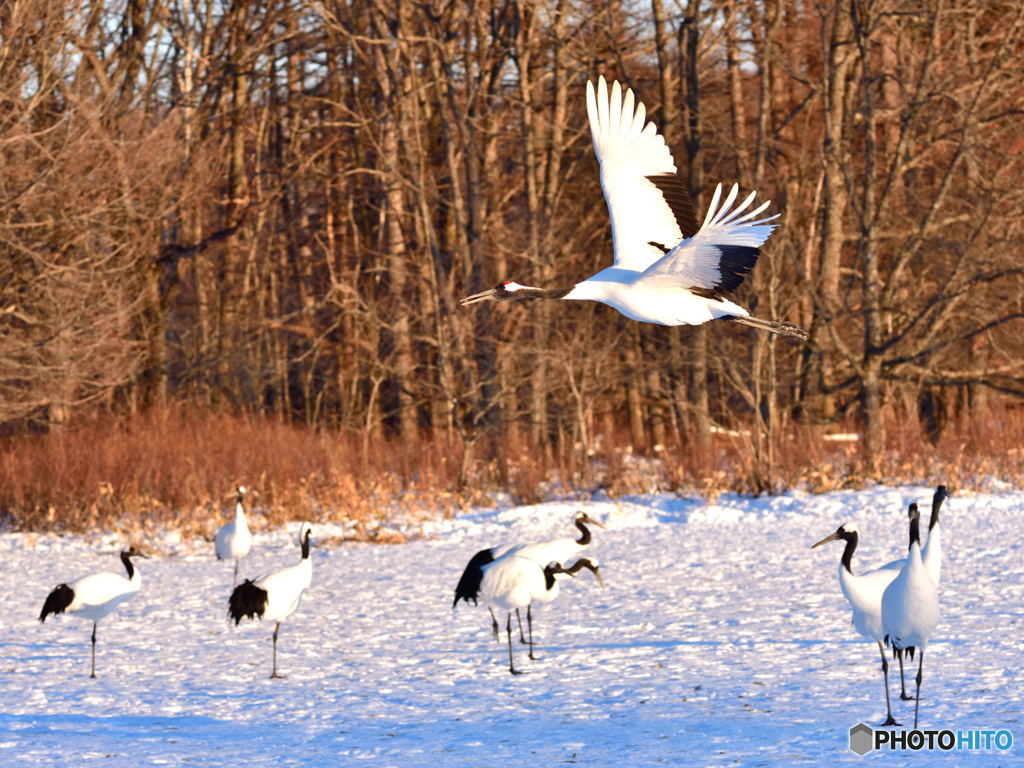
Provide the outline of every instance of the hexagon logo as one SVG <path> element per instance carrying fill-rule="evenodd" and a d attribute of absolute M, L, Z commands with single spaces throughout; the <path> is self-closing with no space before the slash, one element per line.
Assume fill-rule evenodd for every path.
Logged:
<path fill-rule="evenodd" d="M 864 723 L 859 723 L 849 729 L 849 749 L 857 754 L 862 756 L 873 749 L 874 738 L 873 735 L 873 729 L 868 725 Z"/>

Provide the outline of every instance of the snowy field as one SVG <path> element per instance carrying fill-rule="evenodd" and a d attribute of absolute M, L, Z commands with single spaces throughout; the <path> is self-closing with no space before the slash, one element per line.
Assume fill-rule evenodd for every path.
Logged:
<path fill-rule="evenodd" d="M 716 503 L 666 496 L 482 510 L 434 525 L 422 537 L 400 547 L 345 543 L 313 549 L 313 587 L 280 634 L 279 667 L 288 679 L 269 680 L 272 624 L 246 622 L 236 629 L 225 618 L 232 566 L 214 560 L 212 543 L 166 541 L 140 542 L 161 555 L 138 561 L 143 589 L 99 627 L 98 680 L 88 679 L 89 622 L 69 615 L 36 621 L 45 596 L 55 584 L 98 570 L 120 570 L 118 540 L 2 535 L 0 762 L 5 766 L 449 766 L 554 765 L 820 766 L 825 764 L 1024 765 L 1024 548 L 1024 492 L 954 496 L 943 508 L 945 562 L 941 587 L 942 617 L 927 653 L 921 710 L 921 728 L 1006 728 L 1018 742 L 1009 753 L 872 753 L 862 759 L 847 750 L 847 730 L 859 721 L 880 724 L 885 714 L 877 648 L 856 636 L 836 579 L 842 544 L 809 547 L 848 519 L 862 531 L 853 567 L 856 573 L 905 554 L 907 502 L 929 509 L 932 487 L 914 487 L 755 499 L 724 495 Z M 534 612 L 539 660 L 530 662 L 517 644 L 517 665 L 529 673 L 514 677 L 507 672 L 507 646 L 493 641 L 485 607 L 451 609 L 452 591 L 466 561 L 479 549 L 508 541 L 572 535 L 571 514 L 581 508 L 607 524 L 588 551 L 601 561 L 605 590 L 585 571 L 565 584 L 559 600 Z M 257 531 L 253 554 L 242 563 L 247 576 L 297 561 L 296 526 L 290 531 Z M 893 712 L 905 724 L 913 720 L 912 704 L 897 700 Z M 337 531 L 314 525 L 314 545 Z"/>

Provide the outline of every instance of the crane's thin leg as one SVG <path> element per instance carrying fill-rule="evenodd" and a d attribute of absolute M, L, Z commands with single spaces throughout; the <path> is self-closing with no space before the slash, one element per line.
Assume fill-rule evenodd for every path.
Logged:
<path fill-rule="evenodd" d="M 284 679 L 286 676 L 278 674 L 276 662 L 277 654 L 276 650 L 279 630 L 282 623 L 278 622 L 277 621 L 273 635 L 273 670 L 270 679 Z"/>
<path fill-rule="evenodd" d="M 887 709 L 887 717 L 881 726 L 900 725 L 894 718 L 892 714 L 888 686 L 888 669 L 889 667 L 884 648 L 881 642 L 877 642 L 881 654 L 883 677 L 885 689 L 885 694 Z"/>
<path fill-rule="evenodd" d="M 95 668 L 96 648 L 96 639 L 97 623 L 94 621 L 91 639 L 91 660 L 92 660 L 90 677 L 94 679 L 96 678 Z"/>
<path fill-rule="evenodd" d="M 923 659 L 924 653 L 923 648 L 919 648 L 919 667 L 916 678 L 916 695 L 915 708 L 914 729 L 918 730 L 918 714 L 920 699 L 920 689 L 923 677 L 922 671 L 923 669 Z"/>
<path fill-rule="evenodd" d="M 520 641 L 521 644 L 526 644 L 527 642 L 525 635 L 524 637 L 520 611 L 517 607 L 516 611 L 518 626 L 519 627 Z"/>
<path fill-rule="evenodd" d="M 913 700 L 913 698 L 906 693 L 905 686 L 905 677 L 903 659 L 903 653 L 902 651 L 897 654 L 900 666 L 901 695 L 900 696 L 902 700 L 907 701 Z"/>
<path fill-rule="evenodd" d="M 791 323 L 784 321 L 769 320 L 748 316 L 743 316 L 729 315 L 722 318 L 755 328 L 784 336 L 795 338 L 806 341 L 808 337 L 806 331 Z"/>
<path fill-rule="evenodd" d="M 507 632 L 510 669 L 510 674 L 523 674 L 514 668 L 512 647 L 511 634 L 511 612 L 509 612 L 507 616 L 506 630 Z"/>
<path fill-rule="evenodd" d="M 236 557 L 235 562 L 234 570 L 233 574 L 232 589 L 237 585 L 237 580 L 239 561 Z"/>
<path fill-rule="evenodd" d="M 499 625 L 497 621 L 492 607 L 488 606 L 489 611 L 492 619 L 492 629 L 495 641 L 500 643 Z"/>
<path fill-rule="evenodd" d="M 531 660 L 535 660 L 534 651 L 534 645 L 532 633 L 532 603 L 528 606 L 527 619 L 528 617 L 529 640 L 529 657 Z"/>

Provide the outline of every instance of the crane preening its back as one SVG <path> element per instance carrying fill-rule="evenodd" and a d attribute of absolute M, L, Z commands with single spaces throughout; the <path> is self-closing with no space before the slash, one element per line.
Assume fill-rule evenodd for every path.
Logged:
<path fill-rule="evenodd" d="M 506 612 L 506 631 L 508 640 L 509 670 L 511 674 L 521 674 L 514 666 L 511 636 L 511 612 L 527 606 L 530 619 L 530 608 L 534 602 L 550 602 L 556 598 L 559 590 L 559 576 L 574 577 L 576 573 L 584 568 L 591 570 L 603 587 L 598 563 L 590 558 L 583 558 L 567 570 L 558 561 L 542 566 L 532 559 L 511 551 L 498 558 L 484 567 L 480 595 L 488 602 Z M 531 623 L 530 658 L 533 658 L 532 629 Z"/>
<path fill-rule="evenodd" d="M 542 567 L 554 562 L 562 563 L 567 562 L 591 544 L 592 536 L 589 525 L 605 528 L 603 524 L 593 519 L 585 512 L 580 511 L 574 517 L 574 524 L 580 532 L 579 538 L 561 537 L 536 543 L 520 542 L 498 546 L 478 551 L 468 562 L 456 586 L 452 608 L 455 608 L 460 600 L 476 605 L 481 586 L 485 567 L 499 558 L 511 552 L 533 560 Z M 496 640 L 500 638 L 497 619 L 491 609 L 492 629 Z M 520 637 L 522 642 L 526 642 L 522 632 L 522 622 L 519 618 Z"/>
<path fill-rule="evenodd" d="M 723 201 L 721 183 L 717 186 L 703 223 L 698 227 L 687 184 L 679 176 L 669 149 L 653 123 L 646 123 L 646 108 L 616 81 L 609 90 L 602 76 L 596 88 L 587 82 L 587 108 L 595 152 L 600 164 L 600 177 L 611 220 L 614 256 L 613 265 L 580 282 L 553 288 L 532 287 L 509 281 L 461 300 L 464 306 L 486 300 L 558 299 L 599 301 L 638 321 L 670 326 L 702 324 L 714 319 L 728 319 L 765 331 L 806 340 L 806 332 L 791 323 L 751 317 L 747 311 L 724 296 L 739 287 L 758 260 L 761 245 L 770 237 L 777 215 L 758 218 L 768 206 L 768 202 L 748 211 L 756 196 L 753 192 L 734 208 L 739 189 L 735 184 Z"/>
<path fill-rule="evenodd" d="M 529 647 L 529 658 L 534 660 L 534 643 L 532 629 L 532 604 L 537 603 L 550 603 L 558 597 L 560 590 L 559 582 L 567 577 L 574 577 L 580 571 L 584 569 L 590 570 L 602 588 L 604 584 L 598 561 L 591 557 L 585 557 L 580 559 L 563 571 L 559 571 L 553 574 L 554 584 L 543 592 L 535 596 L 527 608 L 528 627 L 529 635 L 528 643 Z"/>

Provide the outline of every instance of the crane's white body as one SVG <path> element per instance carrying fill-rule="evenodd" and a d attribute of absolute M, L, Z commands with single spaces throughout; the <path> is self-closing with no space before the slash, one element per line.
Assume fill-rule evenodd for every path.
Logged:
<path fill-rule="evenodd" d="M 304 590 L 310 586 L 312 575 L 311 558 L 305 557 L 298 563 L 259 577 L 252 582 L 257 586 L 267 592 L 267 603 L 262 618 L 280 622 L 292 615 L 298 609 Z"/>
<path fill-rule="evenodd" d="M 608 268 L 577 284 L 564 298 L 568 300 L 591 300 L 600 302 L 615 309 L 632 320 L 668 326 L 697 325 L 722 317 L 750 316 L 746 310 L 733 302 L 723 299 L 712 300 L 686 292 L 682 292 L 669 280 L 651 280 L 642 272 L 631 272 L 616 268 Z"/>
<path fill-rule="evenodd" d="M 140 590 L 141 586 L 141 578 L 138 568 L 134 567 L 130 579 L 122 574 L 104 572 L 88 575 L 67 583 L 73 594 L 73 600 L 63 612 L 81 616 L 95 623 L 103 619 Z"/>
<path fill-rule="evenodd" d="M 853 574 L 840 563 L 838 576 L 841 589 L 851 608 L 851 618 L 853 626 L 860 635 L 866 638 L 881 642 L 884 638 L 881 616 L 881 601 L 885 590 L 898 574 L 899 570 L 895 568 L 884 567 L 860 574 Z"/>
<path fill-rule="evenodd" d="M 560 537 L 549 541 L 527 544 L 506 545 L 494 549 L 496 559 L 510 553 L 520 557 L 529 559 L 542 567 L 552 562 L 565 563 L 580 553 L 589 546 L 589 541 L 585 544 L 581 544 L 575 539 L 571 537 Z"/>
<path fill-rule="evenodd" d="M 586 526 L 590 524 L 603 528 L 603 524 L 591 518 L 585 513 L 579 512 L 574 517 L 574 523 L 580 531 L 580 538 L 566 537 L 559 537 L 545 541 L 533 543 L 522 543 L 498 547 L 491 550 L 496 559 L 508 553 L 514 553 L 519 556 L 531 559 L 543 567 L 553 562 L 563 564 L 577 556 L 590 545 L 591 535 Z"/>
<path fill-rule="evenodd" d="M 920 542 L 914 542 L 904 566 L 884 592 L 881 605 L 883 633 L 889 644 L 898 649 L 916 648 L 923 651 L 927 645 L 928 639 L 939 621 L 940 613 L 937 588 L 922 560 Z"/>
<path fill-rule="evenodd" d="M 535 600 L 545 600 L 549 591 L 557 595 L 558 583 L 556 579 L 550 591 L 547 587 L 543 566 L 533 559 L 511 552 L 504 555 L 485 567 L 481 588 L 481 595 L 487 602 L 508 613 L 519 608 L 527 607 Z"/>
<path fill-rule="evenodd" d="M 234 519 L 220 528 L 217 532 L 215 538 L 215 550 L 217 558 L 223 560 L 238 560 L 248 555 L 251 549 L 252 537 L 246 518 L 243 501 L 244 488 L 240 488 L 238 498 L 236 502 Z"/>

